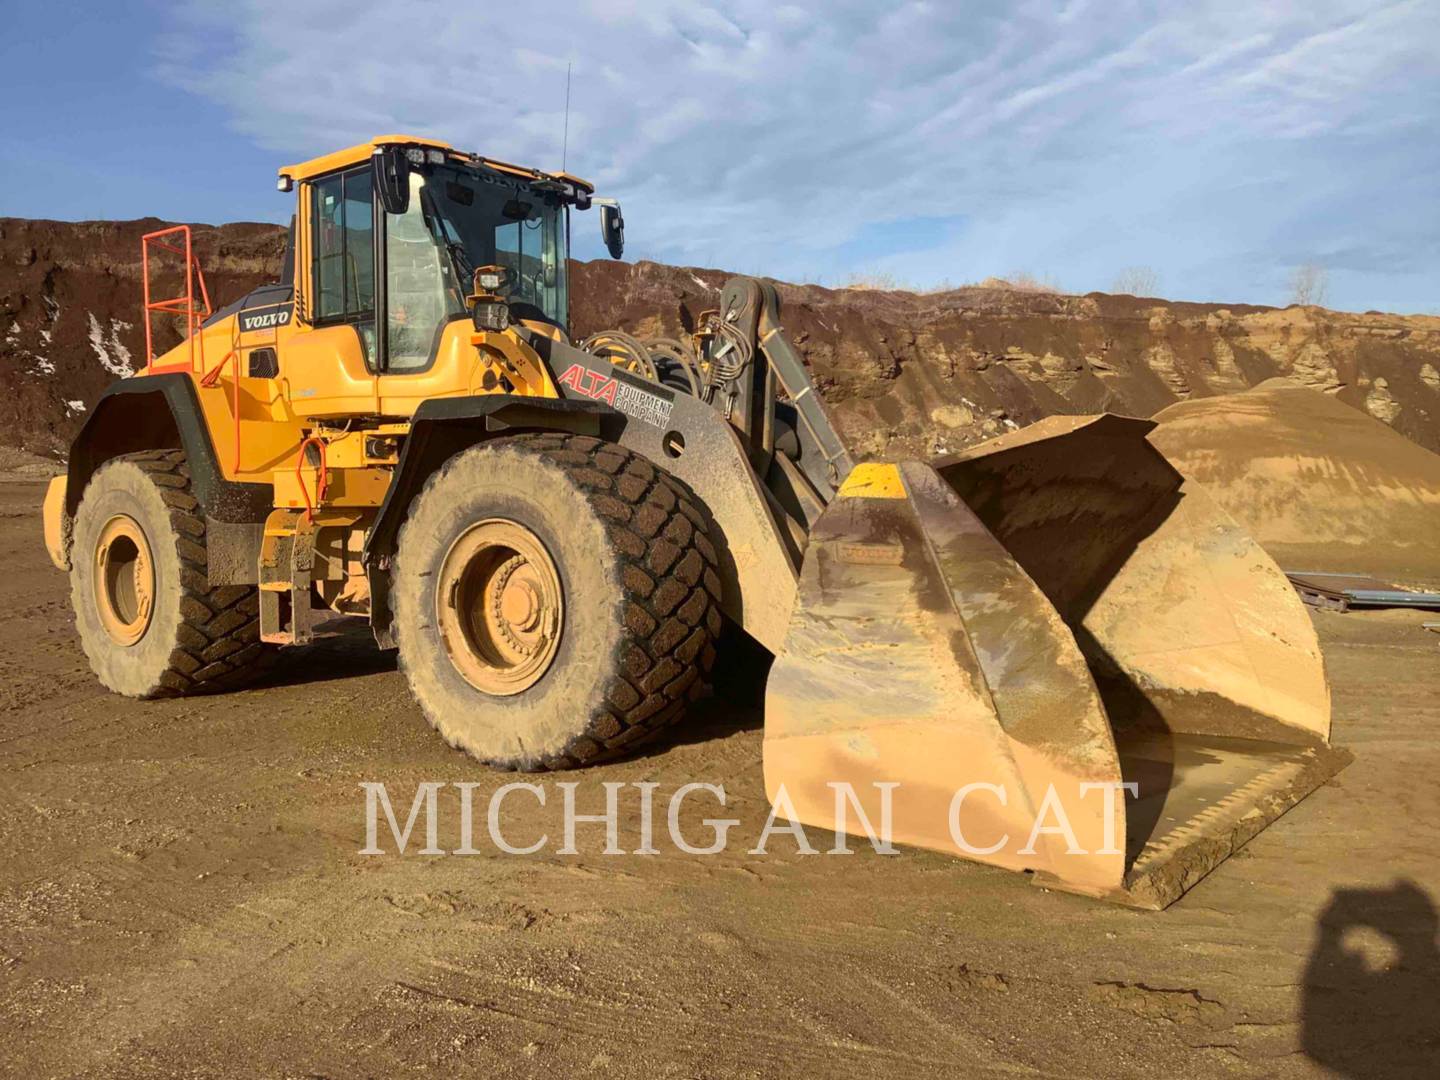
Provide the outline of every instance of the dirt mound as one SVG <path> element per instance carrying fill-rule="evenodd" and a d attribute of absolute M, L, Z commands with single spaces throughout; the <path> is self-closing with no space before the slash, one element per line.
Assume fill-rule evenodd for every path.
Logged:
<path fill-rule="evenodd" d="M 0 443 L 50 455 L 63 454 L 92 404 L 112 380 L 142 369 L 145 363 L 140 237 L 167 224 L 156 219 L 121 222 L 66 222 L 0 218 L 0 413 Z M 283 249 L 283 231 L 270 224 L 195 225 L 194 248 L 203 268 L 213 306 L 217 308 L 278 275 Z M 156 318 L 157 347 L 167 347 L 178 340 L 176 327 Z M 178 288 L 179 276 L 173 273 L 156 282 L 161 287 Z"/>
<path fill-rule="evenodd" d="M 1220 399 L 1194 400 L 1174 405 L 1157 414 L 1160 425 L 1150 438 L 1182 472 L 1203 483 L 1211 495 L 1239 520 L 1284 569 L 1354 572 L 1406 584 L 1440 588 L 1440 457 L 1403 437 L 1383 423 L 1326 395 L 1277 378 L 1244 393 Z"/>
<path fill-rule="evenodd" d="M 1185 303 L 1098 294 L 1071 296 L 994 282 L 937 293 L 781 285 L 785 326 L 809 363 L 846 439 L 861 456 L 922 457 L 952 451 L 1049 415 L 1108 411 L 1147 417 L 1177 402 L 1239 391 L 1285 375 L 1372 415 L 1419 444 L 1440 452 L 1440 318 Z M 139 238 L 162 221 L 71 223 L 0 218 L 0 443 L 60 455 L 107 382 L 144 364 Z M 578 338 L 607 327 L 669 336 L 692 328 L 701 311 L 716 306 L 726 273 L 654 264 L 601 261 L 572 265 L 573 328 Z M 284 234 L 273 225 L 196 226 L 195 244 L 216 308 L 278 275 Z"/>

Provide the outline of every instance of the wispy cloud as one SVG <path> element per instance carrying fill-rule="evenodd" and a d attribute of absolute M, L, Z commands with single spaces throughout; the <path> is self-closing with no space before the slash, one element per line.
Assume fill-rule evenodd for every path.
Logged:
<path fill-rule="evenodd" d="M 1362 207 L 1356 193 L 1396 180 L 1363 168 L 1367 156 L 1390 170 L 1434 169 L 1433 124 L 1440 107 L 1440 8 L 1425 0 L 1379 6 L 1335 0 L 1288 6 L 1206 0 L 1160 11 L 1150 3 L 907 3 L 660 0 L 539 6 L 236 0 L 182 7 L 164 51 L 166 77 L 223 106 L 237 131 L 289 159 L 394 129 L 434 135 L 493 155 L 554 166 L 560 159 L 566 63 L 574 65 L 568 165 L 624 199 L 635 254 L 811 277 L 862 268 L 836 265 L 837 252 L 922 279 L 977 277 L 1024 265 L 1078 288 L 1103 286 L 1119 265 L 1154 263 L 1169 287 L 1198 294 L 1275 288 L 1286 268 L 1263 266 L 1266 235 L 1309 236 L 1308 257 L 1356 249 L 1355 221 L 1341 234 L 1326 227 L 1327 206 Z M 889 223 L 948 218 L 965 222 L 937 246 Z M 1429 235 L 1440 235 L 1440 215 L 1425 206 Z"/>

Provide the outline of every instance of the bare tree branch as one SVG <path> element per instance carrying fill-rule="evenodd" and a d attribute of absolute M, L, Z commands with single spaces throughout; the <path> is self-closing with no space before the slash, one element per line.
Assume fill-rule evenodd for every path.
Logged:
<path fill-rule="evenodd" d="M 1138 297 L 1152 297 L 1157 295 L 1159 290 L 1159 276 L 1152 266 L 1131 266 L 1121 270 L 1112 283 L 1111 292 L 1117 294 L 1126 294 Z"/>
<path fill-rule="evenodd" d="M 1292 304 L 1308 306 L 1325 306 L 1328 296 L 1328 272 L 1324 266 L 1317 263 L 1311 262 L 1296 267 L 1290 278 L 1290 296 Z"/>

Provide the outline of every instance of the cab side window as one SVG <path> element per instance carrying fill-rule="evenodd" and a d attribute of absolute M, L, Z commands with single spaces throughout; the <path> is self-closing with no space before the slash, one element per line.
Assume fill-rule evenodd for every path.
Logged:
<path fill-rule="evenodd" d="M 368 165 L 326 178 L 312 185 L 315 314 L 317 321 L 356 321 L 373 318 L 374 302 L 374 258 L 371 201 L 372 173 Z"/>

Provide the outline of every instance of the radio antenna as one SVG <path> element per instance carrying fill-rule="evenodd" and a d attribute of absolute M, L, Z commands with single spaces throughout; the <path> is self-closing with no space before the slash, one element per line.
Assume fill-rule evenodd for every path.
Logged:
<path fill-rule="evenodd" d="M 565 171 L 568 159 L 568 119 L 570 108 L 571 74 L 573 62 L 567 62 L 567 71 L 563 136 L 562 141 L 562 172 Z"/>

